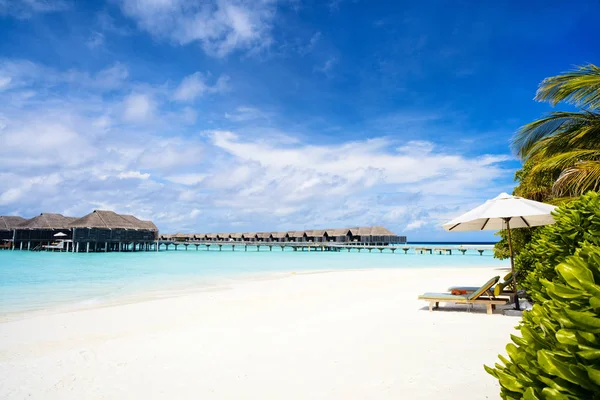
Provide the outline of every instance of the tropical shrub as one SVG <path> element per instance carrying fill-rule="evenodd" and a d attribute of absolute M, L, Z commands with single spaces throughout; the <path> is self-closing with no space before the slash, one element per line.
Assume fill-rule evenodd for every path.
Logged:
<path fill-rule="evenodd" d="M 522 336 L 511 335 L 513 343 L 509 343 L 506 348 L 508 357 L 498 356 L 503 364 L 495 364 L 495 368 L 485 367 L 486 371 L 498 379 L 501 386 L 501 398 L 506 399 L 544 400 L 548 399 L 583 399 L 596 400 L 600 399 L 600 246 L 585 242 L 574 256 L 568 257 L 556 267 L 557 278 L 552 282 L 546 279 L 540 279 L 549 300 L 534 305 L 532 310 L 524 313 L 522 322 L 518 328 Z"/>
<path fill-rule="evenodd" d="M 554 267 L 564 261 L 568 256 L 573 255 L 584 241 L 600 246 L 600 197 L 597 192 L 589 192 L 577 200 L 560 207 L 555 213 L 555 224 L 546 226 L 537 230 L 530 241 L 515 258 L 515 266 L 519 288 L 525 289 L 534 301 L 542 301 L 548 299 L 545 287 L 541 282 L 542 278 L 551 281 L 558 275 Z"/>

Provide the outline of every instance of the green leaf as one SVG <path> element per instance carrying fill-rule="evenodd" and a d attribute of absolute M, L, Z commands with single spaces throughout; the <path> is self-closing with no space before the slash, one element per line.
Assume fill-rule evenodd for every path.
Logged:
<path fill-rule="evenodd" d="M 535 388 L 529 387 L 525 392 L 523 398 L 523 400 L 543 400 L 542 398 L 537 395 L 534 389 Z"/>
<path fill-rule="evenodd" d="M 541 368 L 547 373 L 551 375 L 557 376 L 568 381 L 588 389 L 591 385 L 586 380 L 582 380 L 581 372 L 571 368 L 573 365 L 559 360 L 554 354 L 546 350 L 540 350 L 538 353 L 538 362 Z"/>
<path fill-rule="evenodd" d="M 593 275 L 589 269 L 587 269 L 585 261 L 580 258 L 570 258 L 568 262 L 563 263 L 557 266 L 556 269 L 563 278 L 569 285 L 578 289 L 583 289 L 581 282 L 593 282 Z"/>
<path fill-rule="evenodd" d="M 542 391 L 542 395 L 545 400 L 577 400 L 577 398 L 564 394 L 554 389 L 548 388 L 544 388 Z"/>
<path fill-rule="evenodd" d="M 600 333 L 600 318 L 596 317 L 596 314 L 589 312 L 582 312 L 565 309 L 564 312 L 569 319 L 576 325 L 582 329 L 592 333 Z"/>
<path fill-rule="evenodd" d="M 572 330 L 564 329 L 560 329 L 556 334 L 556 338 L 560 343 L 570 345 L 577 345 L 579 344 L 577 338 L 576 332 Z"/>
<path fill-rule="evenodd" d="M 600 370 L 589 366 L 584 367 L 587 369 L 588 376 L 592 382 L 599 386 L 596 389 L 599 394 L 600 392 Z"/>
<path fill-rule="evenodd" d="M 595 350 L 585 350 L 577 352 L 578 355 L 583 358 L 587 360 L 593 361 L 596 360 L 600 360 L 600 350 L 593 349 Z"/>

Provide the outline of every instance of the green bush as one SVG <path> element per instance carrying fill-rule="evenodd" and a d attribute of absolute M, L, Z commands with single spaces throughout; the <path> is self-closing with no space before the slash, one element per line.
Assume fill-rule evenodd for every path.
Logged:
<path fill-rule="evenodd" d="M 548 299 L 545 288 L 541 283 L 542 278 L 552 281 L 557 275 L 555 266 L 564 261 L 568 256 L 573 255 L 583 242 L 587 241 L 596 245 L 600 245 L 600 196 L 595 192 L 589 192 L 577 200 L 560 207 L 555 214 L 555 224 L 546 226 L 536 231 L 532 239 L 519 254 L 515 259 L 515 268 L 517 272 L 519 288 L 526 290 L 535 301 L 543 301 Z"/>
<path fill-rule="evenodd" d="M 501 386 L 501 398 L 506 399 L 544 400 L 548 399 L 583 399 L 596 400 L 600 399 L 600 284 L 600 246 L 585 242 L 575 255 L 568 257 L 556 267 L 556 279 L 552 282 L 546 279 L 540 279 L 549 300 L 535 304 L 532 310 L 524 313 L 523 319 L 519 327 L 522 337 L 511 335 L 513 343 L 507 345 L 508 358 L 498 356 L 504 365 L 496 364 L 494 369 L 485 365 L 486 371 L 498 379 Z"/>

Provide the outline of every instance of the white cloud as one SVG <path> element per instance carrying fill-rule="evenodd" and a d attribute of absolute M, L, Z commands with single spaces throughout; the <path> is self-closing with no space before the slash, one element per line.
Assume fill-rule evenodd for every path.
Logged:
<path fill-rule="evenodd" d="M 235 122 L 244 122 L 258 119 L 267 118 L 267 114 L 254 107 L 240 106 L 235 109 L 235 111 L 230 113 L 225 113 L 225 118 Z"/>
<path fill-rule="evenodd" d="M 151 177 L 149 173 L 142 173 L 139 171 L 125 171 L 123 172 L 122 172 L 117 175 L 119 179 L 138 179 L 145 180 Z"/>
<path fill-rule="evenodd" d="M 8 76 L 0 76 L 0 91 L 6 88 L 8 88 L 12 80 L 12 78 Z"/>
<path fill-rule="evenodd" d="M 270 32 L 275 13 L 275 1 L 263 0 L 258 1 L 230 0 L 209 1 L 201 3 L 189 0 L 120 0 L 122 13 L 135 20 L 140 28 L 146 31 L 156 38 L 166 38 L 177 44 L 186 45 L 198 41 L 206 53 L 218 57 L 222 57 L 236 50 L 254 50 L 270 44 L 272 40 Z"/>
<path fill-rule="evenodd" d="M 173 93 L 173 98 L 178 101 L 191 101 L 207 93 L 216 93 L 228 90 L 228 85 L 230 78 L 227 76 L 220 76 L 212 86 L 206 83 L 207 78 L 200 72 L 195 73 L 185 77 Z"/>
<path fill-rule="evenodd" d="M 26 19 L 38 13 L 48 13 L 62 11 L 68 9 L 69 5 L 66 1 L 56 0 L 0 0 L 0 15 L 7 15 L 22 19 Z"/>
<path fill-rule="evenodd" d="M 137 93 L 133 93 L 124 100 L 123 108 L 124 106 L 124 119 L 128 121 L 135 122 L 139 122 L 146 121 L 152 117 L 153 109 L 153 105 L 152 100 L 150 96 L 146 94 Z"/>
<path fill-rule="evenodd" d="M 422 227 L 427 224 L 427 222 L 423 220 L 414 220 L 407 224 L 405 230 L 408 231 L 415 230 Z"/>
<path fill-rule="evenodd" d="M 25 60 L 16 60 L 0 59 L 0 79 L 6 82 L 7 89 L 16 89 L 35 86 L 35 89 L 44 88 L 55 88 L 60 85 L 74 85 L 81 89 L 109 91 L 122 88 L 126 81 L 129 75 L 127 66 L 121 63 L 117 62 L 112 65 L 93 74 L 73 69 L 65 71 L 57 71 L 51 68 Z"/>
<path fill-rule="evenodd" d="M 329 57 L 322 66 L 317 66 L 313 69 L 316 71 L 321 72 L 325 74 L 329 74 L 333 68 L 337 63 L 337 58 L 335 57 Z"/>
<path fill-rule="evenodd" d="M 165 179 L 172 182 L 181 184 L 186 185 L 195 185 L 203 181 L 207 176 L 207 174 L 198 173 L 194 174 L 183 174 L 168 176 L 165 177 Z"/>

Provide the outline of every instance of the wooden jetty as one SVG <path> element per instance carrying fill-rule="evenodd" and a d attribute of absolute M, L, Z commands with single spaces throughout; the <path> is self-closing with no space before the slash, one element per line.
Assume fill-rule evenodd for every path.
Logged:
<path fill-rule="evenodd" d="M 182 250 L 187 251 L 190 247 L 196 251 L 201 250 L 208 251 L 212 248 L 222 252 L 225 249 L 229 251 L 248 251 L 248 248 L 255 251 L 273 251 L 274 248 L 281 251 L 288 249 L 292 251 L 321 252 L 336 252 L 345 251 L 349 252 L 353 251 L 360 252 L 364 250 L 370 253 L 375 250 L 381 253 L 386 252 L 394 254 L 398 250 L 403 251 L 403 254 L 408 254 L 412 250 L 412 254 L 441 254 L 452 255 L 452 252 L 459 250 L 464 254 L 469 250 L 476 251 L 481 255 L 486 251 L 492 250 L 489 248 L 480 248 L 476 247 L 472 248 L 457 247 L 432 247 L 397 245 L 369 245 L 348 243 L 306 242 L 249 242 L 223 241 L 219 242 L 202 240 L 185 242 L 170 240 L 158 240 L 153 248 L 157 251 Z"/>

